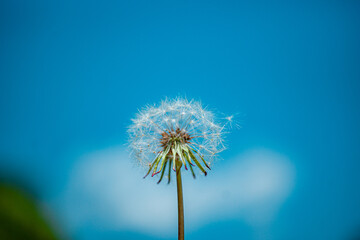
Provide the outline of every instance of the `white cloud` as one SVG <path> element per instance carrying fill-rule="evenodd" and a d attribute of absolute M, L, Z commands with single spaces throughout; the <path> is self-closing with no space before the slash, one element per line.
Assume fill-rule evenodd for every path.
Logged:
<path fill-rule="evenodd" d="M 122 148 L 112 148 L 88 154 L 81 158 L 71 174 L 67 188 L 62 198 L 66 221 L 70 223 L 71 227 L 75 230 L 91 224 L 102 228 L 132 230 L 166 238 L 177 231 L 177 203 L 175 182 L 169 185 L 165 184 L 166 178 L 159 186 L 150 176 L 146 179 L 141 178 L 144 173 L 133 167 L 126 151 Z M 286 157 L 266 149 L 255 149 L 242 154 L 229 162 L 219 162 L 206 178 L 197 173 L 198 178 L 194 181 L 188 172 L 184 172 L 184 183 L 185 218 L 187 231 L 193 230 L 207 223 L 229 218 L 236 218 L 244 220 L 255 226 L 271 223 L 278 209 L 292 190 L 294 179 L 294 169 Z"/>

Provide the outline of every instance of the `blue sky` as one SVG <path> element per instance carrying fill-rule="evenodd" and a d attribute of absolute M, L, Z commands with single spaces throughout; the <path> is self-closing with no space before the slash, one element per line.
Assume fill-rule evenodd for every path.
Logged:
<path fill-rule="evenodd" d="M 154 235 L 143 227 L 136 228 L 119 220 L 118 224 L 106 225 L 112 219 L 99 210 L 86 209 L 95 219 L 75 211 L 65 215 L 63 209 L 70 209 L 79 200 L 103 204 L 104 199 L 95 199 L 85 191 L 81 197 L 72 196 L 73 185 L 89 184 L 86 180 L 101 179 L 91 176 L 80 178 L 89 168 L 86 162 L 109 155 L 110 163 L 119 155 L 119 161 L 130 161 L 122 151 L 127 139 L 126 129 L 137 110 L 146 104 L 157 103 L 166 97 L 183 96 L 200 100 L 211 109 L 227 114 L 236 113 L 243 128 L 233 131 L 228 137 L 228 150 L 222 153 L 220 161 L 206 179 L 187 184 L 193 198 L 200 199 L 196 192 L 201 183 L 208 192 L 218 193 L 219 187 L 212 187 L 206 181 L 230 187 L 236 196 L 252 196 L 249 191 L 235 189 L 236 183 L 252 186 L 254 179 L 267 179 L 286 184 L 270 185 L 266 194 L 254 199 L 255 205 L 240 204 L 239 198 L 233 198 L 239 209 L 228 214 L 212 213 L 207 213 L 208 220 L 186 211 L 186 206 L 192 207 L 191 198 L 185 204 L 185 211 L 196 223 L 194 227 L 189 227 L 188 239 L 217 239 L 221 236 L 231 239 L 348 239 L 357 234 L 360 224 L 360 177 L 358 173 L 360 168 L 360 98 L 360 2 L 348 1 L 151 1 L 1 1 L 0 6 L 0 163 L 1 173 L 20 178 L 35 189 L 43 205 L 48 206 L 68 236 L 78 239 L 111 239 L 123 236 L 127 239 L 157 239 L 171 229 Z M 278 189 L 287 189 L 268 209 L 273 209 L 271 216 L 266 215 L 267 210 L 259 211 L 259 215 L 269 217 L 261 224 L 248 220 L 252 215 L 245 212 L 265 206 L 269 197 L 277 196 Z M 240 176 L 248 173 L 241 168 L 255 169 L 252 177 L 239 179 L 225 172 L 237 165 Z M 103 185 L 116 186 L 116 175 Z M 105 192 L 124 198 L 121 190 Z M 175 194 L 172 187 L 165 191 L 157 189 L 165 194 Z M 267 167 L 262 173 L 255 163 Z M 152 183 L 149 188 L 156 189 L 157 185 Z M 98 216 L 105 220 L 96 222 Z M 71 221 L 80 218 L 85 221 Z M 136 188 L 140 183 L 134 182 Z"/>

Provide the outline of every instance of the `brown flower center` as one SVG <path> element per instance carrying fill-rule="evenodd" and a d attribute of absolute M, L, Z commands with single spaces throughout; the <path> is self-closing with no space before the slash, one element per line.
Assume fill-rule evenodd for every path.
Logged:
<path fill-rule="evenodd" d="M 168 144 L 172 145 L 176 142 L 184 144 L 187 143 L 191 143 L 190 141 L 192 138 L 187 132 L 182 129 L 178 128 L 175 130 L 168 130 L 161 133 L 161 137 L 162 136 L 160 141 L 161 147 L 165 150 L 166 147 L 170 145 Z"/>

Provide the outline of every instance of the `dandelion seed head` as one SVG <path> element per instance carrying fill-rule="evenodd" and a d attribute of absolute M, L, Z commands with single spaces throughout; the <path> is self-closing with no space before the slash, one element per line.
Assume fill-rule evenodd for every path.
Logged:
<path fill-rule="evenodd" d="M 193 159 L 191 155 L 193 151 L 201 158 L 206 166 L 213 161 L 217 154 L 225 149 L 224 142 L 225 127 L 226 123 L 222 123 L 216 119 L 213 113 L 205 108 L 197 101 L 189 101 L 184 98 L 177 98 L 175 99 L 167 99 L 163 101 L 158 105 L 150 105 L 139 111 L 135 119 L 132 119 L 132 123 L 128 129 L 129 137 L 129 146 L 133 155 L 138 161 L 139 164 L 147 167 L 151 166 L 154 161 L 158 161 L 155 168 L 160 164 L 177 157 L 182 160 L 186 169 L 186 163 L 189 158 L 188 164 Z"/>

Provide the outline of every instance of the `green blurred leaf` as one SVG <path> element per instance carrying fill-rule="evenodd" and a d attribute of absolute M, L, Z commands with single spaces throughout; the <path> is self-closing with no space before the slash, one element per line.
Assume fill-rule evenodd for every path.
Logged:
<path fill-rule="evenodd" d="M 54 240 L 58 239 L 53 231 L 39 210 L 33 199 L 28 196 L 20 190 L 10 185 L 0 183 L 0 239 L 9 240 Z"/>

